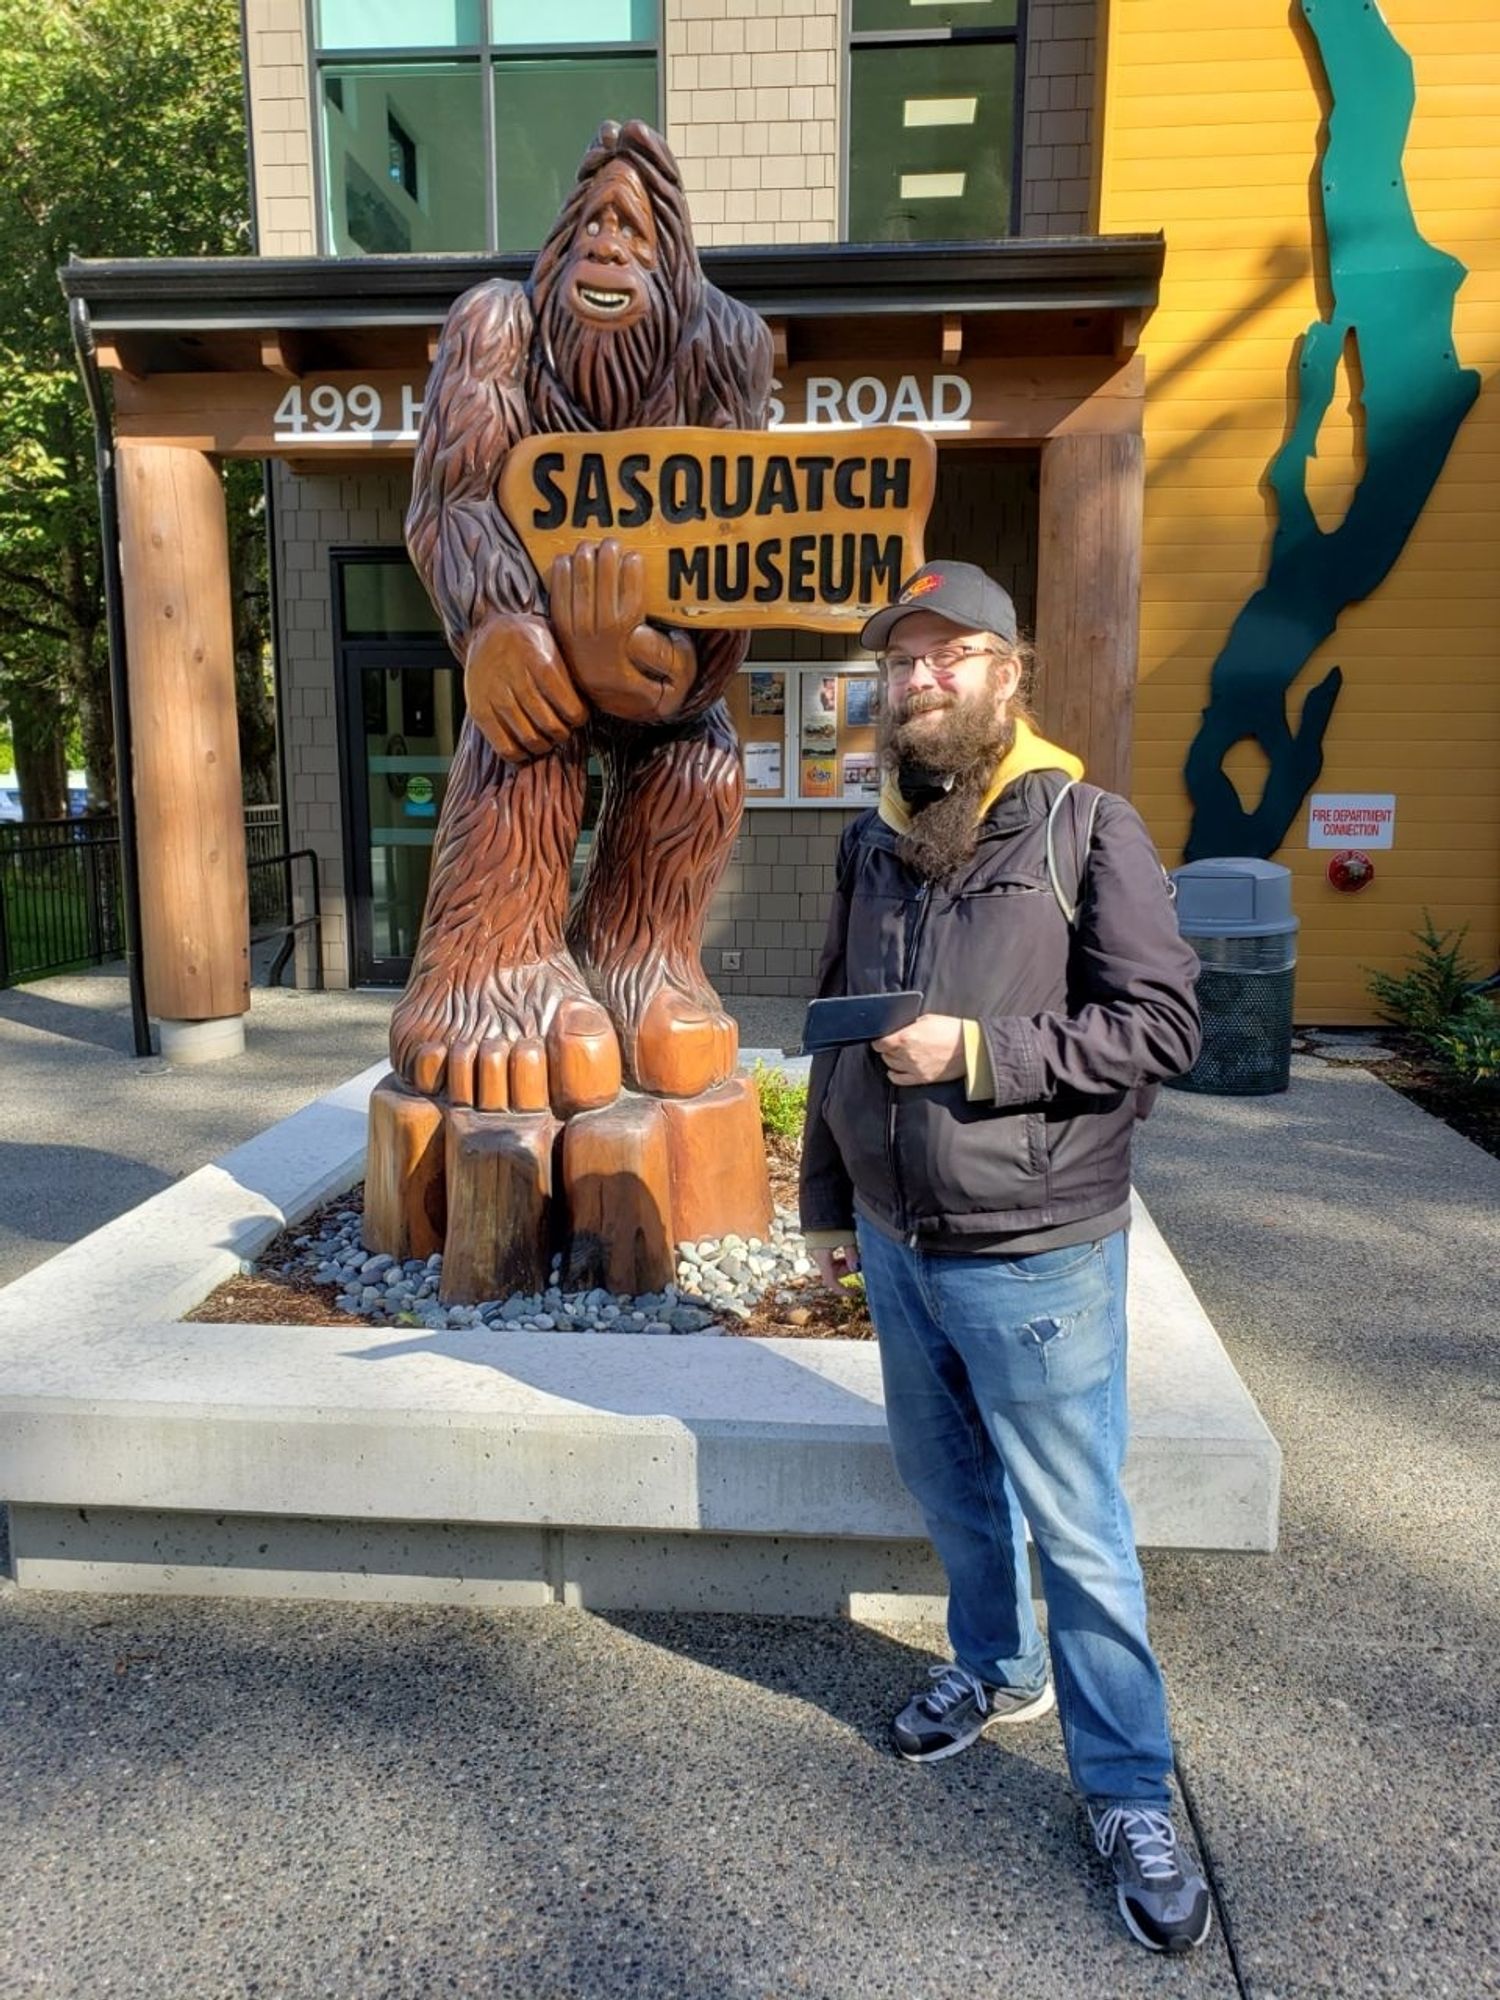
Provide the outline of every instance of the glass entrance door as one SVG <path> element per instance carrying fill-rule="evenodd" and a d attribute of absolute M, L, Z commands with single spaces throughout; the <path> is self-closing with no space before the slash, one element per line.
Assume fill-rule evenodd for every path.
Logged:
<path fill-rule="evenodd" d="M 335 611 L 339 641 L 348 893 L 356 984 L 403 985 L 407 977 L 421 924 L 434 838 L 464 714 L 462 676 L 438 629 L 424 592 L 404 556 L 380 551 L 337 558 Z"/>

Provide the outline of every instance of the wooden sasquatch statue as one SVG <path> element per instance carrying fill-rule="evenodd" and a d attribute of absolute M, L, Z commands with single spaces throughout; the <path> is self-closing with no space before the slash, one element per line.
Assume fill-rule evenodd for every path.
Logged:
<path fill-rule="evenodd" d="M 495 280 L 470 290 L 450 312 L 427 391 L 407 524 L 408 545 L 464 669 L 468 710 L 437 834 L 421 939 L 391 1033 L 392 1065 L 418 1091 L 482 1109 L 552 1109 L 562 1116 L 612 1100 L 624 1075 L 647 1092 L 691 1097 L 734 1073 L 737 1033 L 703 972 L 699 951 L 704 917 L 740 820 L 744 779 L 722 691 L 746 653 L 745 634 L 673 630 L 642 620 L 636 569 L 609 540 L 557 561 L 544 585 L 496 500 L 496 480 L 510 447 L 529 434 L 672 425 L 763 428 L 772 350 L 765 323 L 703 280 L 676 162 L 657 133 L 637 122 L 603 125 L 526 286 Z M 569 871 L 580 827 L 590 748 L 604 765 L 603 801 L 582 894 L 569 920 Z"/>

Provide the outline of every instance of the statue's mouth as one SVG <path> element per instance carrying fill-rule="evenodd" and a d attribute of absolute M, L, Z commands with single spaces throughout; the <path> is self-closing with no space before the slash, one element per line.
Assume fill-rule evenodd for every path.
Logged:
<path fill-rule="evenodd" d="M 574 283 L 572 295 L 574 307 L 580 316 L 597 324 L 629 324 L 641 314 L 644 302 L 638 288 L 588 282 L 580 279 Z"/>

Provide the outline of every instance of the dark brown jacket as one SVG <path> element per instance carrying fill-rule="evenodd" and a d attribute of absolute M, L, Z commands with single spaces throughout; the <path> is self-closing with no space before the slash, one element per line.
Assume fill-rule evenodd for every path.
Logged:
<path fill-rule="evenodd" d="M 896 829 L 875 809 L 850 824 L 839 847 L 836 891 L 819 978 L 820 995 L 921 989 L 927 1010 L 977 1021 L 992 1095 L 971 1098 L 972 1075 L 936 1085 L 894 1087 L 868 1044 L 819 1054 L 813 1061 L 802 1165 L 801 1220 L 808 1232 L 849 1232 L 856 1208 L 885 1231 L 935 1250 L 987 1249 L 1009 1235 L 1036 1250 L 1098 1216 L 1115 1227 L 1129 1199 L 1131 1136 L 1147 1088 L 1190 1067 L 1199 1047 L 1195 954 L 1179 935 L 1167 880 L 1141 818 L 1124 798 L 1076 786 L 1059 810 L 1058 823 L 1080 847 L 1097 796 L 1087 858 L 1075 851 L 1067 863 L 1079 888 L 1076 923 L 1068 925 L 1046 865 L 1046 822 L 1065 772 L 1033 767 L 1008 784 L 983 814 L 975 853 L 946 883 L 928 886 L 899 860 Z"/>

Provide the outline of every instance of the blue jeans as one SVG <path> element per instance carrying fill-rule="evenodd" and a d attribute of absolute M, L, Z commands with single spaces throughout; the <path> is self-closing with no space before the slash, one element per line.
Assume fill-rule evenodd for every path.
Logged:
<path fill-rule="evenodd" d="M 989 1684 L 1037 1691 L 1045 1682 L 1047 1655 L 1033 1608 L 1026 1524 L 1038 1551 L 1059 1713 L 1073 1781 L 1089 1800 L 1166 1805 L 1172 1760 L 1162 1677 L 1148 1641 L 1143 1584 L 1120 1475 L 1127 1435 L 1125 1379 L 1127 1235 L 1029 1256 L 933 1255 L 892 1240 L 861 1220 L 857 1243 L 881 1353 L 888 1427 L 898 1470 L 920 1505 L 949 1581 L 949 1633 L 957 1662 Z"/>

